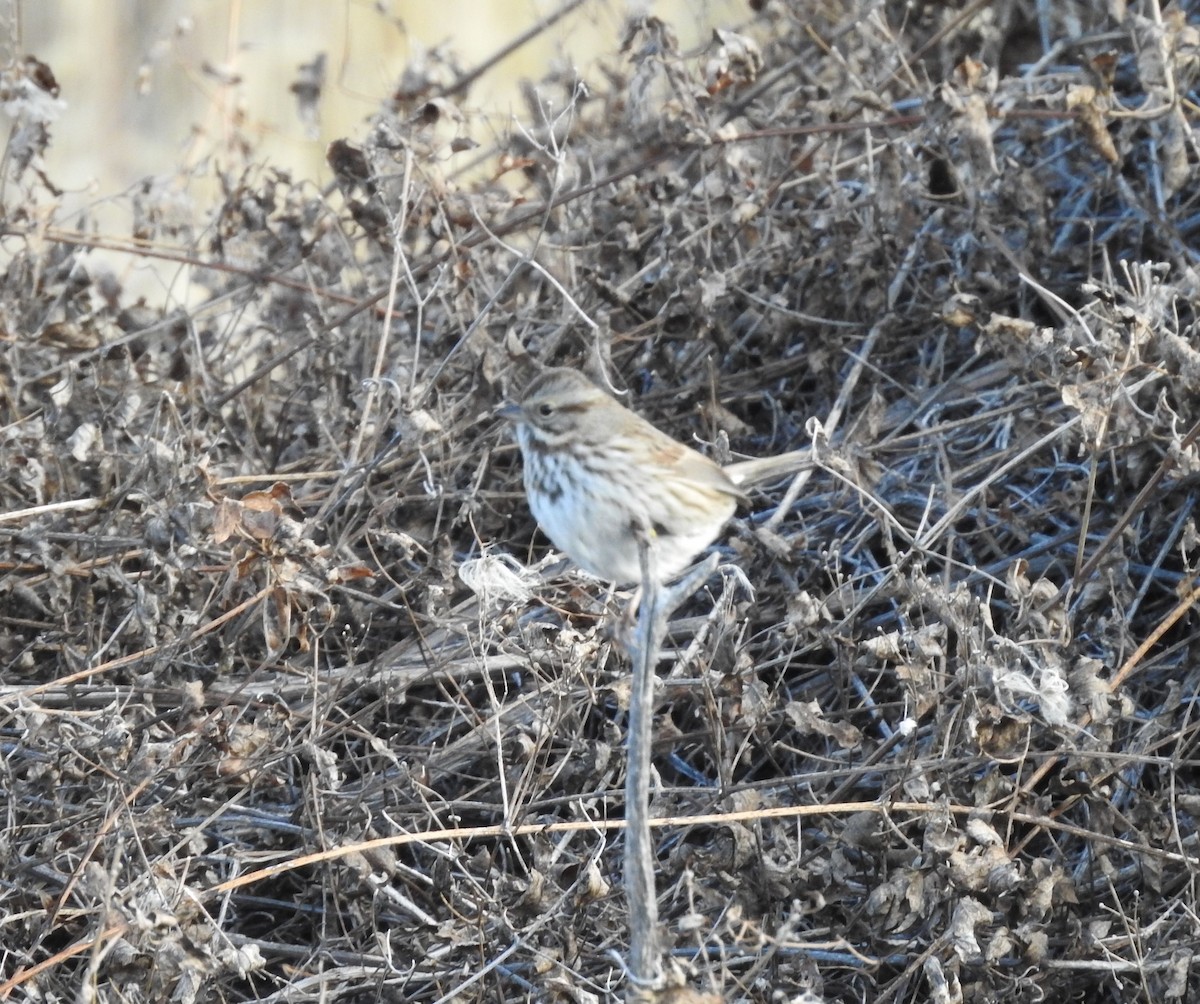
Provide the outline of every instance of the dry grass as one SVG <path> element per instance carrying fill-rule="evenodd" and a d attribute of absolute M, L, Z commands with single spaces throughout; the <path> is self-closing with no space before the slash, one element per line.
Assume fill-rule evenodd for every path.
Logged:
<path fill-rule="evenodd" d="M 1198 423 L 1196 29 L 1178 9 L 1132 2 L 1123 21 L 1089 3 L 768 4 L 718 52 L 676 54 L 656 24 L 614 41 L 609 79 L 542 81 L 521 132 L 500 148 L 477 146 L 443 66 L 416 67 L 362 140 L 335 150 L 335 192 L 252 167 L 224 178 L 225 202 L 185 222 L 153 191 L 131 200 L 129 236 L 64 229 L 33 128 L 9 140 L 0 368 L 0 805 L 0 991 L 33 1000 L 599 1000 L 621 992 L 626 930 L 619 876 L 627 672 L 598 583 L 529 570 L 546 552 L 521 497 L 516 451 L 489 411 L 533 360 L 603 367 L 642 412 L 673 434 L 752 456 L 810 447 L 820 463 L 788 506 L 786 482 L 758 496 L 721 545 L 733 564 L 674 618 L 657 722 L 659 908 L 680 979 L 734 1001 L 791 1001 L 807 989 L 831 1001 L 1188 1001 L 1200 994 L 1196 720 Z M 87 261 L 94 242 L 178 262 L 207 293 L 198 308 L 131 302 Z"/>

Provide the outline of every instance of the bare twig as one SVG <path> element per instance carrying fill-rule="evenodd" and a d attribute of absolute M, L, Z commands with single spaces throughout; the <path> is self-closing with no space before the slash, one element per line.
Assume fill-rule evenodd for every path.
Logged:
<path fill-rule="evenodd" d="M 662 976 L 655 883 L 655 858 L 651 837 L 649 801 L 655 670 L 670 613 L 693 593 L 718 565 L 718 555 L 712 554 L 668 588 L 658 581 L 652 536 L 648 532 L 639 535 L 642 576 L 642 590 L 636 630 L 630 648 L 633 671 L 627 751 L 626 817 L 628 826 L 625 840 L 624 877 L 630 924 L 630 954 L 628 967 L 634 994 L 660 984 Z"/>

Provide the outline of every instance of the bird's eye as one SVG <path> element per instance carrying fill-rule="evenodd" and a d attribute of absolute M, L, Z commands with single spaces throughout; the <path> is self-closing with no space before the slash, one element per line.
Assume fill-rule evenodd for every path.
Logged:
<path fill-rule="evenodd" d="M 537 411 L 540 417 L 547 418 L 551 417 L 554 412 L 553 406 L 547 402 L 543 402 L 537 406 Z"/>

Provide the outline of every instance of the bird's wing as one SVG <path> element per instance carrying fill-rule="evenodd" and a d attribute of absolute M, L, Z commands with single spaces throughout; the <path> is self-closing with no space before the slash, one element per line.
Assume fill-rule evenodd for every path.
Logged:
<path fill-rule="evenodd" d="M 656 438 L 656 447 L 652 455 L 655 462 L 665 467 L 674 466 L 683 477 L 734 498 L 741 499 L 745 497 L 743 493 L 720 466 L 699 452 L 660 433 L 660 438 Z"/>

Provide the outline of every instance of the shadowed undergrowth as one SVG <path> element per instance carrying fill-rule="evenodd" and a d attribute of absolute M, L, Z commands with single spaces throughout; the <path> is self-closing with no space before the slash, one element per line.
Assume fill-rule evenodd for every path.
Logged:
<path fill-rule="evenodd" d="M 621 992 L 625 926 L 619 874 L 628 676 L 604 586 L 550 561 L 523 500 L 517 452 L 491 410 L 537 361 L 603 370 L 642 415 L 723 460 L 810 448 L 817 464 L 792 494 L 787 480 L 758 492 L 719 545 L 728 565 L 672 621 L 656 721 L 659 910 L 681 979 L 736 1001 L 789 1001 L 806 989 L 831 1001 L 1193 1000 L 1198 991 L 1196 665 L 1197 281 L 1196 91 L 1200 41 L 1191 7 L 1079 3 L 905 4 L 864 1 L 809 6 L 772 4 L 698 53 L 679 53 L 662 22 L 636 23 L 592 80 L 562 72 L 530 87 L 523 123 L 501 141 L 474 133 L 471 106 L 436 56 L 413 68 L 360 135 L 331 147 L 329 190 L 254 163 L 222 176 L 224 199 L 184 220 L 158 187 L 129 197 L 129 233 L 102 233 L 57 215 L 54 182 L 39 172 L 38 77 L 31 62 L 7 70 L 19 128 L 8 143 L 0 361 L 1 986 L 44 1000 L 90 988 L 105 1000 L 596 1000 Z M 90 258 L 95 243 L 159 262 L 180 288 L 157 303 L 135 301 Z"/>

